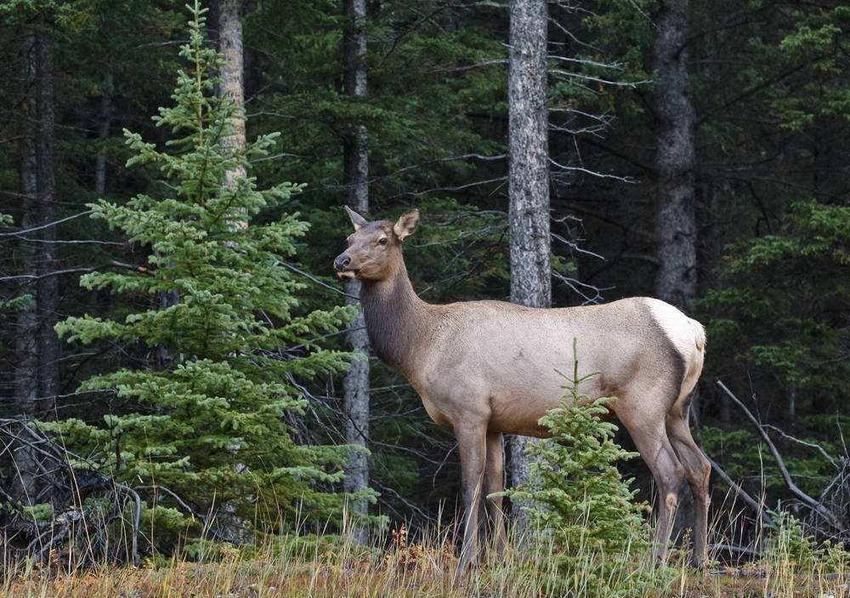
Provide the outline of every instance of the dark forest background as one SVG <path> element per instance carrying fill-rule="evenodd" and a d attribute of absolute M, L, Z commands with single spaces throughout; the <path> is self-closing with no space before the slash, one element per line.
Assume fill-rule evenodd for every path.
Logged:
<path fill-rule="evenodd" d="M 687 3 L 642 0 L 548 2 L 549 220 L 551 227 L 552 305 L 573 306 L 639 295 L 662 296 L 706 324 L 709 355 L 691 419 L 707 454 L 756 496 L 764 489 L 771 504 L 789 495 L 757 432 L 715 383 L 718 377 L 767 424 L 799 486 L 816 497 L 836 474 L 828 456 L 843 454 L 850 399 L 850 8 L 837 1 L 691 0 Z M 351 188 L 367 189 L 366 209 L 372 218 L 393 218 L 415 206 L 423 214 L 420 227 L 404 248 L 417 291 L 429 302 L 510 298 L 508 163 L 508 4 L 501 2 L 446 0 L 369 0 L 354 30 L 350 3 L 326 0 L 238 2 L 247 138 L 281 132 L 269 154 L 250 158 L 250 171 L 262 188 L 288 181 L 304 188 L 258 214 L 256 222 L 268 223 L 297 212 L 309 226 L 290 262 L 299 314 L 344 305 L 344 287 L 332 275 L 332 261 L 351 229 L 342 205 L 358 205 Z M 0 213 L 7 215 L 0 232 L 0 417 L 32 416 L 48 423 L 67 420 L 109 432 L 108 414 L 159 414 L 163 408 L 129 404 L 112 393 L 79 390 L 88 377 L 125 368 L 156 370 L 165 367 L 154 345 L 117 337 L 85 345 L 59 340 L 53 326 L 69 317 L 102 317 L 170 306 L 161 293 L 122 294 L 80 286 L 85 273 L 147 267 L 151 249 L 88 217 L 88 204 L 104 199 L 120 206 L 138 194 L 167 193 L 156 168 L 129 168 L 124 128 L 163 149 L 172 132 L 150 120 L 160 106 L 170 105 L 188 18 L 182 2 L 107 0 L 6 0 L 0 4 Z M 423 523 L 456 506 L 460 474 L 451 431 L 432 425 L 416 395 L 401 377 L 372 358 L 368 396 L 368 483 L 380 495 L 370 513 Z M 306 407 L 286 422 L 297 444 L 338 445 L 347 442 L 344 373 L 313 372 L 297 385 Z M 368 93 L 351 86 L 350 45 L 364 35 Z M 221 16 L 234 2 L 211 2 L 206 31 L 213 46 L 221 41 Z M 356 176 L 358 134 L 368 131 L 368 174 Z M 123 463 L 99 458 L 91 436 L 77 443 L 111 473 Z M 626 464 L 648 498 L 651 480 L 642 462 Z M 342 330 L 323 339 L 325 349 L 349 349 Z M 725 485 L 715 482 L 715 508 L 722 508 Z M 337 489 L 339 477 L 319 482 Z M 675 132 L 693 132 L 692 144 Z"/>

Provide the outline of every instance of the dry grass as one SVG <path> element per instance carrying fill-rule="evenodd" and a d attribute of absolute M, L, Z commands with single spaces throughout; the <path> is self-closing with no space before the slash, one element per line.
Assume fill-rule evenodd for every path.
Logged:
<path fill-rule="evenodd" d="M 225 552 L 212 561 L 202 557 L 196 563 L 183 560 L 148 561 L 140 568 L 125 567 L 83 571 L 71 571 L 56 558 L 50 567 L 23 566 L 7 572 L 0 586 L 3 595 L 13 597 L 135 598 L 168 596 L 219 597 L 303 596 L 434 597 L 507 596 L 514 597 L 603 595 L 584 576 L 598 564 L 594 555 L 587 555 L 587 566 L 575 571 L 568 583 L 573 590 L 546 591 L 556 582 L 565 582 L 550 564 L 553 556 L 544 548 L 519 550 L 513 542 L 500 558 L 490 553 L 477 569 L 462 577 L 456 574 L 457 559 L 448 533 L 435 533 L 419 542 L 409 542 L 405 533 L 396 533 L 386 549 L 364 548 L 338 538 L 294 536 L 279 538 L 258 550 Z M 659 586 L 648 591 L 632 584 L 630 574 L 653 567 L 648 555 L 630 555 L 634 570 L 621 573 L 614 585 L 626 595 L 705 597 L 850 597 L 850 570 L 845 562 L 815 562 L 803 570 L 780 549 L 770 552 L 773 556 L 740 568 L 721 568 L 703 573 L 684 566 L 684 553 L 674 553 L 672 566 L 659 574 Z"/>

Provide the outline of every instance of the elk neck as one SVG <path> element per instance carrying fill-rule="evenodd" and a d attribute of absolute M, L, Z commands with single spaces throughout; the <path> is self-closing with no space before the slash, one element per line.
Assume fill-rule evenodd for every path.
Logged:
<path fill-rule="evenodd" d="M 371 347 L 379 358 L 406 373 L 413 371 L 415 358 L 417 354 L 417 346 L 423 342 L 429 332 L 432 317 L 429 304 L 420 299 L 414 290 L 406 269 L 403 258 L 399 256 L 389 277 L 379 281 L 363 281 L 360 298 Z"/>

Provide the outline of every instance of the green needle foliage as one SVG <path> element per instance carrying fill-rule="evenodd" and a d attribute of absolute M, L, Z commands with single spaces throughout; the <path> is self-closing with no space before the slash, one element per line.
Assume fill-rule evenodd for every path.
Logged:
<path fill-rule="evenodd" d="M 67 318 L 56 327 L 60 335 L 70 342 L 128 347 L 146 356 L 138 365 L 90 377 L 79 390 L 115 392 L 111 410 L 98 423 L 70 419 L 55 425 L 67 442 L 92 458 L 103 470 L 135 487 L 165 486 L 201 513 L 217 512 L 221 506 L 262 530 L 299 517 L 325 519 L 340 514 L 345 497 L 335 491 L 349 447 L 299 445 L 293 438 L 294 427 L 305 409 L 304 385 L 316 377 L 339 373 L 347 367 L 349 354 L 322 348 L 317 339 L 339 331 L 351 318 L 346 307 L 303 313 L 297 297 L 303 286 L 284 265 L 296 252 L 296 242 L 308 227 L 293 214 L 268 223 L 254 223 L 255 217 L 285 201 L 300 188 L 287 182 L 260 190 L 254 177 L 239 178 L 230 189 L 222 184 L 225 172 L 267 155 L 277 135 L 260 136 L 242 155 L 222 146 L 235 106 L 215 93 L 218 55 L 206 45 L 203 10 L 195 3 L 188 42 L 180 50 L 187 67 L 179 72 L 173 106 L 161 109 L 154 122 L 172 134 L 162 150 L 135 133 L 124 132 L 134 154 L 129 164 L 157 169 L 161 177 L 156 193 L 138 195 L 122 206 L 102 199 L 90 206 L 93 218 L 103 221 L 149 254 L 143 266 L 90 273 L 81 279 L 82 286 L 92 291 L 106 289 L 126 297 L 139 309 L 109 318 L 89 316 Z M 178 507 L 162 495 L 163 504 Z M 175 519 L 173 509 L 163 519 Z"/>
<path fill-rule="evenodd" d="M 546 593 L 576 592 L 582 595 L 640 595 L 650 584 L 662 581 L 650 567 L 636 575 L 635 562 L 646 555 L 649 544 L 648 527 L 643 516 L 649 506 L 634 502 L 636 490 L 632 488 L 632 480 L 624 480 L 616 467 L 616 462 L 638 456 L 621 448 L 613 439 L 618 426 L 601 418 L 608 414 L 607 404 L 615 398 L 605 397 L 594 400 L 580 393 L 580 384 L 594 375 L 579 377 L 577 360 L 562 403 L 539 420 L 549 431 L 552 437 L 529 445 L 525 452 L 532 457 L 529 479 L 518 487 L 505 491 L 505 495 L 522 504 L 532 523 L 532 542 L 549 548 L 551 556 L 538 566 L 558 568 L 563 587 L 546 589 Z"/>

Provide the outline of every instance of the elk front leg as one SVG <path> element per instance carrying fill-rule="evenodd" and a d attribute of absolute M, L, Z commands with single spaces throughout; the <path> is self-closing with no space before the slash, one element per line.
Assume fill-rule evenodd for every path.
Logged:
<path fill-rule="evenodd" d="M 478 518 L 482 495 L 486 457 L 486 424 L 472 424 L 464 423 L 455 427 L 455 434 L 458 441 L 462 472 L 463 499 L 465 511 L 464 520 L 463 540 L 459 565 L 459 570 L 464 570 L 478 555 Z"/>
<path fill-rule="evenodd" d="M 499 496 L 490 498 L 490 494 L 503 492 L 505 483 L 504 476 L 504 451 L 502 434 L 497 432 L 488 432 L 486 438 L 485 492 L 485 503 L 487 507 L 488 517 L 491 524 L 493 546 L 499 555 L 502 554 L 506 540 L 505 521 L 503 507 L 503 497 Z"/>

